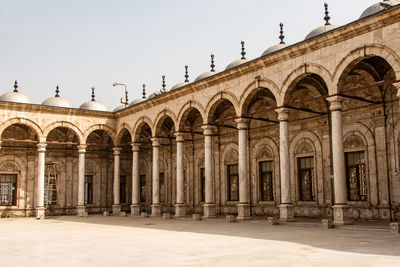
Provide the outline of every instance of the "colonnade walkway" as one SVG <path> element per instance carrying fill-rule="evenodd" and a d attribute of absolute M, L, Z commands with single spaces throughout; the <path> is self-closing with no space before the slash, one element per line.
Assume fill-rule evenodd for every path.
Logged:
<path fill-rule="evenodd" d="M 390 233 L 387 227 L 380 227 L 378 222 L 370 222 L 371 227 L 361 228 L 359 224 L 332 229 L 324 229 L 312 225 L 313 221 L 308 219 L 279 225 L 267 225 L 264 218 L 227 224 L 224 217 L 195 221 L 188 217 L 169 219 L 154 217 L 148 218 L 92 215 L 88 217 L 66 216 L 54 217 L 44 220 L 36 220 L 32 218 L 0 219 L 0 234 L 2 266 L 163 266 L 326 266 L 400 266 L 400 235 Z"/>

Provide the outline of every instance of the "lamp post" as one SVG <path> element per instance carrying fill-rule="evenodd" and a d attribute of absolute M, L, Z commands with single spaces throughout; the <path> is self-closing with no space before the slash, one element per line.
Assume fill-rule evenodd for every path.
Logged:
<path fill-rule="evenodd" d="M 128 95 L 127 86 L 126 84 L 120 83 L 113 83 L 114 88 L 116 86 L 124 86 L 125 90 L 125 99 L 124 101 L 122 97 L 120 100 L 121 104 L 124 104 L 126 108 L 129 104 Z"/>

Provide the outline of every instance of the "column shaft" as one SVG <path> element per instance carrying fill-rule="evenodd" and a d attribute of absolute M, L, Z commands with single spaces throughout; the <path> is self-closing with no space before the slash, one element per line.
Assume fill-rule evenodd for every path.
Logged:
<path fill-rule="evenodd" d="M 44 199 L 45 193 L 44 195 L 45 185 L 45 158 L 46 146 L 48 145 L 41 143 L 37 144 L 38 150 L 38 159 L 37 180 L 37 202 L 36 217 L 39 219 L 44 219 L 45 213 Z"/>
<path fill-rule="evenodd" d="M 154 205 L 158 205 L 160 204 L 159 195 L 159 149 L 159 140 L 155 138 L 152 139 L 153 143 L 153 155 L 152 174 L 152 185 L 153 183 L 152 190 L 152 204 Z"/>
<path fill-rule="evenodd" d="M 177 179 L 176 183 L 177 187 L 177 198 L 176 203 L 179 204 L 184 204 L 184 166 L 183 155 L 184 143 L 183 136 L 179 135 L 178 135 L 176 140 L 177 144 L 177 164 Z"/>
<path fill-rule="evenodd" d="M 215 217 L 216 212 L 213 195 L 213 184 L 214 178 L 212 162 L 212 139 L 213 131 L 215 127 L 207 125 L 203 127 L 203 132 L 205 140 L 204 139 L 205 149 L 205 193 L 204 216 L 206 218 Z"/>
<path fill-rule="evenodd" d="M 120 203 L 120 156 L 121 148 L 116 147 L 116 148 L 112 149 L 114 150 L 114 179 L 113 190 L 114 200 L 113 204 L 115 205 L 119 205 Z"/>
<path fill-rule="evenodd" d="M 131 146 L 133 147 L 133 151 L 132 170 L 132 204 L 134 205 L 138 205 L 140 201 L 139 196 L 140 192 L 139 185 L 140 187 L 139 166 L 139 145 Z"/>

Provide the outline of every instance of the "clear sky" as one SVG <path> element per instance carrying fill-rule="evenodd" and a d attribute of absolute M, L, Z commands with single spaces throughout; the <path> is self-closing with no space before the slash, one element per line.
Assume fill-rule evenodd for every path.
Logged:
<path fill-rule="evenodd" d="M 0 0 L 0 94 L 11 90 L 15 79 L 19 81 L 19 89 L 31 97 L 33 103 L 39 104 L 47 98 L 53 96 L 56 84 L 60 86 L 61 96 L 66 97 L 76 107 L 89 100 L 92 86 L 96 87 L 96 99 L 105 103 L 109 110 L 115 109 L 123 95 L 123 87 L 111 87 L 114 82 L 127 83 L 129 93 L 129 101 L 141 97 L 142 83 L 147 84 L 147 95 L 161 88 L 161 76 L 166 75 L 167 89 L 184 80 L 184 64 L 189 65 L 190 81 L 210 68 L 210 54 L 215 53 L 216 70 L 221 71 L 233 60 L 240 58 L 240 41 L 244 39 L 248 59 L 259 57 L 265 49 L 279 42 L 279 22 L 285 23 L 285 42 L 291 44 L 301 41 L 313 29 L 324 24 L 324 0 L 146 0 Z M 332 24 L 339 26 L 356 20 L 365 9 L 379 0 L 329 0 L 328 2 Z"/>

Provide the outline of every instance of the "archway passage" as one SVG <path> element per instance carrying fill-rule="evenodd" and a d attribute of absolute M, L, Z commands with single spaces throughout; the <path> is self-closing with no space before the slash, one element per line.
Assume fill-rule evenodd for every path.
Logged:
<path fill-rule="evenodd" d="M 1 148 L 36 148 L 36 144 L 38 141 L 38 137 L 36 133 L 33 129 L 26 125 L 22 124 L 14 124 L 7 127 L 3 132 L 1 138 L 2 143 L 1 144 Z"/>
<path fill-rule="evenodd" d="M 221 100 L 217 102 L 212 106 L 208 115 L 208 124 L 217 127 L 217 132 L 220 137 L 227 135 L 235 134 L 237 129 L 236 124 L 234 120 L 237 117 L 235 109 L 233 105 L 229 100 L 225 99 L 221 99 Z"/>

